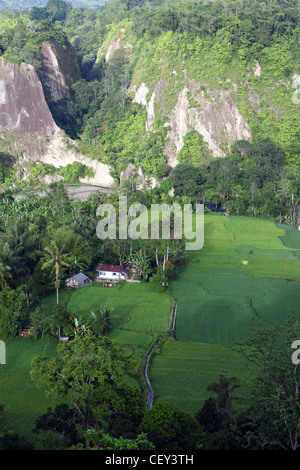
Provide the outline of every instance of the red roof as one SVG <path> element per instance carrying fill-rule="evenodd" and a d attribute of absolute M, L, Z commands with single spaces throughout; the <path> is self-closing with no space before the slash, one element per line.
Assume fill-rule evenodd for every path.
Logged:
<path fill-rule="evenodd" d="M 97 269 L 97 271 L 115 272 L 123 272 L 124 268 L 124 266 L 120 265 L 114 265 L 98 264 Z"/>

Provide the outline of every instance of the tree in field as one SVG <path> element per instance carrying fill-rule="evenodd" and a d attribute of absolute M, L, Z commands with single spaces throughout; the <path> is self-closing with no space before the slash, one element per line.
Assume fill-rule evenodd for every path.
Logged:
<path fill-rule="evenodd" d="M 89 318 L 89 322 L 94 333 L 100 337 L 101 336 L 106 332 L 108 331 L 110 324 L 110 319 L 111 313 L 110 309 L 104 307 L 104 308 L 93 310 L 90 313 Z"/>
<path fill-rule="evenodd" d="M 211 397 L 205 401 L 202 408 L 197 412 L 196 417 L 203 431 L 204 435 L 202 441 L 202 450 L 234 450 L 243 449 L 244 441 L 245 427 L 249 425 L 249 418 L 244 409 L 233 410 L 232 401 L 240 401 L 239 397 L 232 396 L 232 392 L 239 386 L 239 382 L 235 377 L 227 378 L 223 376 L 219 376 L 217 382 L 208 385 L 207 389 L 217 395 L 216 398 Z"/>
<path fill-rule="evenodd" d="M 52 334 L 56 335 L 60 338 L 62 334 L 69 334 L 71 323 L 71 319 L 67 311 L 66 304 L 60 303 L 61 304 L 56 304 L 52 311 L 50 315 L 48 315 L 47 320 L 48 325 L 47 326 L 50 330 Z"/>
<path fill-rule="evenodd" d="M 75 336 L 74 340 L 68 343 L 60 343 L 57 348 L 57 356 L 53 358 L 39 356 L 34 359 L 32 366 L 31 375 L 38 387 L 47 386 L 47 395 L 67 401 L 74 406 L 80 419 L 82 429 L 86 431 L 91 427 L 95 427 L 113 412 L 114 408 L 119 406 L 118 390 L 121 385 L 124 374 L 136 374 L 136 366 L 132 356 L 124 351 L 116 342 L 104 337 L 99 338 L 89 332 L 82 336 Z M 85 446 L 89 446 L 88 441 Z"/>
<path fill-rule="evenodd" d="M 156 449 L 181 450 L 195 449 L 200 443 L 202 435 L 200 427 L 196 419 L 191 415 L 180 410 L 176 405 L 164 403 L 157 403 L 149 410 L 147 411 L 138 431 L 146 433 L 149 440 L 154 443 Z"/>
<path fill-rule="evenodd" d="M 45 314 L 41 311 L 39 307 L 38 307 L 30 313 L 30 323 L 32 327 L 33 333 L 36 337 L 37 336 L 41 335 L 43 340 L 43 338 L 44 334 L 47 323 L 47 319 Z"/>
<path fill-rule="evenodd" d="M 101 308 L 92 310 L 88 315 L 80 315 L 74 316 L 68 319 L 72 322 L 72 328 L 75 336 L 79 336 L 83 337 L 89 330 L 95 335 L 99 337 L 106 333 L 110 326 L 111 322 L 110 318 L 111 314 L 111 310 L 105 307 Z"/>
<path fill-rule="evenodd" d="M 51 241 L 49 245 L 44 249 L 44 261 L 41 269 L 54 269 L 55 273 L 55 285 L 57 296 L 57 306 L 59 303 L 59 296 L 60 276 L 62 267 L 69 267 L 70 258 L 69 254 L 64 253 L 63 248 L 59 247 L 55 241 Z"/>
<path fill-rule="evenodd" d="M 217 407 L 221 415 L 230 417 L 234 412 L 232 404 L 235 401 L 241 401 L 240 397 L 231 395 L 235 390 L 240 387 L 240 381 L 235 377 L 226 378 L 225 376 L 219 374 L 218 378 L 218 382 L 208 384 L 207 391 L 214 392 L 217 396 L 216 401 Z"/>
<path fill-rule="evenodd" d="M 203 406 L 196 415 L 196 418 L 206 434 L 214 433 L 220 430 L 222 425 L 222 416 L 220 412 L 217 407 L 216 400 L 211 397 L 205 401 Z"/>
<path fill-rule="evenodd" d="M 6 336 L 14 336 L 18 335 L 23 326 L 25 321 L 26 311 L 26 300 L 24 292 L 22 286 L 20 286 L 16 289 L 11 289 L 7 287 L 0 291 L 0 335 L 5 337 Z"/>

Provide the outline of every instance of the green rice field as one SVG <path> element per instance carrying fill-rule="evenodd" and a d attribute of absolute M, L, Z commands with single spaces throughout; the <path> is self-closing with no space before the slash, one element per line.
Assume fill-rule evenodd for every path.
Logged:
<path fill-rule="evenodd" d="M 253 370 L 245 359 L 241 358 L 237 352 L 232 351 L 229 347 L 210 345 L 201 343 L 178 341 L 170 339 L 164 343 L 161 353 L 153 356 L 150 372 L 150 379 L 155 392 L 156 402 L 163 402 L 176 403 L 182 410 L 195 414 L 206 399 L 210 396 L 206 389 L 208 384 L 216 381 L 218 375 L 222 374 L 227 377 L 235 376 L 238 377 L 241 383 L 241 396 L 243 400 L 241 404 L 249 404 L 249 399 L 248 395 L 250 379 L 253 374 Z"/>
<path fill-rule="evenodd" d="M 100 282 L 77 290 L 60 288 L 60 301 L 66 303 L 68 312 L 83 318 L 92 310 L 103 307 L 111 309 L 112 327 L 108 333 L 109 337 L 118 341 L 132 351 L 140 371 L 147 352 L 158 338 L 164 338 L 151 357 L 148 374 L 154 391 L 154 402 L 167 402 L 176 404 L 185 411 L 196 413 L 209 396 L 206 389 L 208 384 L 216 381 L 219 374 L 238 377 L 241 382 L 240 394 L 248 405 L 250 380 L 255 372 L 232 347 L 236 341 L 246 340 L 251 334 L 253 324 L 259 322 L 261 326 L 280 325 L 290 313 L 298 313 L 300 304 L 300 233 L 292 227 L 277 225 L 271 220 L 242 217 L 224 217 L 217 215 L 205 215 L 205 240 L 202 250 L 187 252 L 187 262 L 177 267 L 176 275 L 166 292 L 159 292 L 154 283 L 126 284 L 122 287 L 105 288 Z M 46 397 L 45 392 L 36 389 L 29 375 L 31 359 L 38 354 L 55 354 L 56 340 L 30 341 L 19 339 L 7 341 L 7 365 L 0 367 L 0 403 L 9 406 L 9 424 L 30 437 L 36 417 L 55 403 Z M 56 296 L 54 292 L 40 301 L 39 306 L 49 316 L 56 303 Z M 175 338 L 165 335 L 170 326 L 172 306 L 174 300 L 177 304 Z"/>
<path fill-rule="evenodd" d="M 247 401 L 247 394 L 253 369 L 249 369 L 243 358 L 234 353 L 230 347 L 237 341 L 241 342 L 247 339 L 251 334 L 253 324 L 258 322 L 262 327 L 279 326 L 290 314 L 299 312 L 300 300 L 300 233 L 293 227 L 276 225 L 273 221 L 246 217 L 225 217 L 217 215 L 205 215 L 205 241 L 201 251 L 189 251 L 187 264 L 178 267 L 176 276 L 171 286 L 172 296 L 177 301 L 176 341 L 168 341 L 163 344 L 159 354 L 153 357 L 151 367 L 151 379 L 154 387 L 156 400 L 172 402 L 187 411 L 196 412 L 208 396 L 206 389 L 208 383 L 216 381 L 218 374 L 238 377 L 242 384 L 240 392 Z"/>
<path fill-rule="evenodd" d="M 154 339 L 164 334 L 169 326 L 171 315 L 171 299 L 169 293 L 158 293 L 156 285 L 150 283 L 132 284 L 126 284 L 121 288 L 114 287 L 106 288 L 100 283 L 95 283 L 91 286 L 87 286 L 79 290 L 67 288 L 61 288 L 59 294 L 59 300 L 67 305 L 68 312 L 84 319 L 91 310 L 104 307 L 111 309 L 112 327 L 108 334 L 110 338 L 117 340 L 127 348 L 131 350 L 141 374 L 143 361 Z M 56 354 L 57 339 L 46 338 L 42 341 L 36 341 L 31 338 L 23 338 L 6 341 L 6 365 L 0 365 L 0 403 L 8 407 L 9 412 L 6 421 L 10 428 L 16 429 L 29 439 L 33 439 L 32 430 L 38 416 L 47 411 L 48 407 L 55 406 L 56 402 L 47 397 L 44 390 L 38 390 L 30 377 L 31 360 L 37 355 L 43 354 L 47 356 Z M 49 316 L 56 306 L 56 294 L 54 291 L 39 302 L 39 308 Z M 140 384 L 134 379 L 126 376 L 126 382 L 138 386 Z"/>
<path fill-rule="evenodd" d="M 43 353 L 48 356 L 53 356 L 56 352 L 57 340 L 47 340 L 40 342 L 34 341 L 26 338 L 18 338 L 11 340 L 6 340 L 6 364 L 0 366 L 0 381 L 1 385 L 0 392 L 0 403 L 8 408 L 8 414 L 5 421 L 10 429 L 14 429 L 18 432 L 30 439 L 32 436 L 32 431 L 35 421 L 39 415 L 46 412 L 48 407 L 54 407 L 58 402 L 47 397 L 44 390 L 37 389 L 30 376 L 31 363 L 34 357 Z"/>

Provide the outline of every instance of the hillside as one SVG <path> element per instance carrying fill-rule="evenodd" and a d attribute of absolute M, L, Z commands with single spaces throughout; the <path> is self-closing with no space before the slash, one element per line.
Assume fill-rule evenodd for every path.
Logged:
<path fill-rule="evenodd" d="M 142 147 L 140 141 L 135 135 L 146 135 L 152 148 L 154 139 L 162 162 L 164 154 L 170 167 L 174 167 L 180 160 L 179 155 L 190 132 L 196 131 L 199 137 L 197 144 L 205 157 L 219 157 L 229 155 L 232 143 L 238 140 L 257 140 L 267 137 L 288 152 L 294 143 L 298 130 L 298 107 L 293 98 L 299 81 L 299 69 L 297 19 L 292 29 L 292 8 L 281 2 L 275 2 L 270 6 L 252 1 L 247 8 L 238 6 L 235 2 L 231 2 L 226 14 L 212 2 L 198 2 L 187 5 L 180 1 L 173 7 L 158 6 L 146 11 L 141 8 L 134 8 L 123 13 L 119 11 L 120 21 L 115 20 L 108 28 L 108 33 L 101 34 L 100 17 L 95 16 L 94 38 L 98 38 L 100 47 L 96 50 L 95 40 L 90 54 L 94 53 L 97 60 L 88 67 L 86 54 L 82 58 L 85 64 L 85 78 L 97 78 L 105 88 L 105 105 L 109 99 L 120 118 L 108 132 L 93 136 L 93 116 L 81 134 L 82 139 L 94 137 L 92 152 L 99 152 L 108 145 L 113 152 L 116 139 L 119 156 L 117 164 L 124 167 L 126 163 L 139 163 L 132 161 L 137 153 L 146 159 L 147 149 Z M 88 39 L 83 40 L 79 31 L 84 27 L 84 22 L 76 28 L 70 15 L 65 25 L 70 39 L 81 56 L 84 41 L 86 47 Z M 124 145 L 119 149 L 119 137 L 125 127 L 127 133 L 121 137 L 131 142 L 131 160 Z M 269 24 L 270 15 L 276 19 L 280 13 L 285 19 L 271 30 Z M 141 163 L 146 171 L 156 173 L 154 168 L 148 168 L 150 162 Z M 206 28 L 205 19 L 214 22 L 210 28 Z M 104 116 L 100 122 L 111 121 Z M 156 139 L 152 136 L 155 129 Z"/>
<path fill-rule="evenodd" d="M 275 211 L 274 206 L 281 197 L 283 206 L 298 196 L 299 147 L 299 111 L 298 94 L 300 81 L 299 58 L 299 29 L 298 8 L 294 1 L 265 3 L 252 0 L 246 6 L 232 0 L 223 8 L 222 3 L 201 1 L 189 3 L 179 1 L 171 7 L 164 2 L 111 2 L 95 11 L 75 8 L 59 0 L 49 0 L 46 7 L 33 9 L 16 17 L 8 12 L 1 13 L 3 59 L 16 63 L 24 62 L 33 66 L 40 77 L 47 103 L 56 125 L 78 154 L 78 160 L 86 158 L 100 162 L 117 185 L 129 178 L 142 188 L 148 182 L 152 188 L 167 180 L 169 189 L 177 185 L 175 169 L 180 163 L 194 168 L 198 195 L 203 199 L 227 204 L 232 209 L 237 198 L 249 191 L 250 178 L 253 182 L 251 201 L 244 202 L 235 209 L 244 211 L 252 206 L 259 209 L 269 200 L 263 214 L 273 216 L 285 211 Z M 43 163 L 58 165 L 43 153 L 39 157 Z M 60 165 L 66 166 L 71 161 L 62 157 Z M 269 163 L 273 174 L 266 177 L 265 173 Z M 101 177 L 95 183 L 104 184 Z M 252 155 L 260 156 L 256 162 Z"/>
<path fill-rule="evenodd" d="M 299 353 L 300 211 L 300 99 L 300 0 L 112 0 L 97 8 L 82 8 L 62 0 L 48 0 L 46 4 L 0 12 L 0 336 L 1 354 L 0 449 L 73 450 L 89 449 L 102 450 L 170 450 L 173 454 L 209 450 L 265 450 L 300 449 Z M 170 217 L 156 217 L 153 204 Z M 196 243 L 190 238 L 193 226 Z"/>

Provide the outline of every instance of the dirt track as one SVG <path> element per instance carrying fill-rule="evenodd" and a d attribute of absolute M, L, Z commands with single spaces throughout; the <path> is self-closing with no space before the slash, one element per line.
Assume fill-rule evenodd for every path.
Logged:
<path fill-rule="evenodd" d="M 111 189 L 98 186 L 86 185 L 67 185 L 66 189 L 70 199 L 76 202 L 79 201 L 86 201 L 90 194 L 97 192 L 106 193 L 111 192 Z M 16 200 L 28 197 L 32 195 L 36 195 L 41 197 L 46 195 L 47 190 L 43 190 L 33 191 L 31 190 L 26 193 L 26 191 L 15 195 L 14 197 Z"/>
<path fill-rule="evenodd" d="M 82 201 L 87 200 L 88 196 L 91 194 L 96 192 L 107 193 L 111 191 L 109 188 L 100 187 L 96 186 L 88 185 L 68 185 L 67 187 L 67 191 L 70 199 L 71 199 L 76 202 L 78 201 Z"/>

